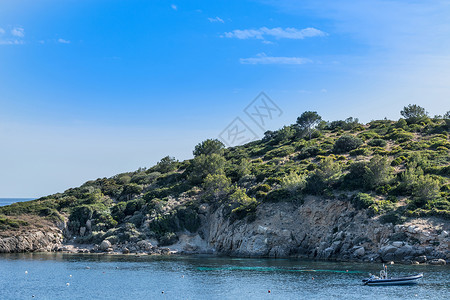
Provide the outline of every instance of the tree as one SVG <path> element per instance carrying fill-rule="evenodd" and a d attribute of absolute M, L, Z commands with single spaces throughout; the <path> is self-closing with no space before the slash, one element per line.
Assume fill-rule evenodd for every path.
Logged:
<path fill-rule="evenodd" d="M 178 161 L 173 157 L 167 156 L 165 156 L 158 162 L 154 169 L 156 171 L 162 173 L 167 173 L 173 171 L 177 168 Z"/>
<path fill-rule="evenodd" d="M 231 180 L 228 178 L 223 174 L 208 174 L 205 179 L 203 184 L 206 194 L 207 197 L 210 198 L 215 201 L 219 200 L 230 192 L 231 188 Z"/>
<path fill-rule="evenodd" d="M 193 153 L 196 157 L 203 154 L 204 155 L 210 155 L 214 153 L 216 154 L 223 155 L 225 146 L 222 142 L 216 139 L 208 139 L 196 145 L 194 150 Z"/>
<path fill-rule="evenodd" d="M 403 117 L 409 122 L 407 123 L 416 123 L 425 118 L 429 115 L 428 114 L 424 108 L 419 106 L 415 104 L 408 104 L 410 105 L 404 107 L 402 111 L 400 112 Z"/>
<path fill-rule="evenodd" d="M 215 153 L 208 155 L 202 154 L 197 156 L 193 159 L 189 168 L 188 173 L 189 173 L 188 178 L 192 183 L 197 184 L 202 182 L 205 177 L 209 174 L 224 174 L 224 169 L 226 161 L 224 157 Z"/>
<path fill-rule="evenodd" d="M 389 183 L 393 177 L 392 175 L 393 171 L 390 160 L 386 157 L 384 157 L 377 155 L 372 158 L 368 163 L 365 169 L 364 180 L 365 184 L 369 189 L 372 188 L 372 189 L 385 184 Z"/>
<path fill-rule="evenodd" d="M 448 111 L 444 114 L 443 119 L 445 120 L 447 127 L 449 127 L 450 129 L 450 111 Z"/>
<path fill-rule="evenodd" d="M 301 116 L 297 118 L 297 123 L 298 125 L 301 129 L 306 131 L 309 136 L 309 140 L 311 138 L 312 133 L 316 127 L 320 122 L 322 119 L 320 115 L 316 112 L 310 111 L 305 111 L 307 112 L 303 112 Z"/>
<path fill-rule="evenodd" d="M 325 189 L 330 188 L 334 185 L 338 183 L 341 178 L 342 172 L 342 168 L 339 163 L 335 162 L 332 158 L 328 157 L 321 162 L 316 170 L 307 178 L 306 189 L 310 192 L 314 194 L 319 194 L 323 193 Z"/>
<path fill-rule="evenodd" d="M 429 175 L 420 175 L 418 179 L 418 183 L 414 188 L 412 193 L 414 202 L 413 203 L 418 207 L 422 207 L 428 202 L 436 199 L 440 197 L 440 185 L 439 181 L 433 178 Z"/>

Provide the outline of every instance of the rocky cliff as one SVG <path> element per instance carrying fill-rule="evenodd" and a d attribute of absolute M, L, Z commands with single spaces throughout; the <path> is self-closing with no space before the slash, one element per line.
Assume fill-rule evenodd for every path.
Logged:
<path fill-rule="evenodd" d="M 289 257 L 287 256 L 327 259 L 369 261 L 426 262 L 439 259 L 450 260 L 450 250 L 449 224 L 445 221 L 431 218 L 423 219 L 416 219 L 402 225 L 382 224 L 378 218 L 369 218 L 365 210 L 357 210 L 348 202 L 336 200 L 325 200 L 317 197 L 309 196 L 303 205 L 294 206 L 290 203 L 265 203 L 259 206 L 256 213 L 256 220 L 248 223 L 245 219 L 232 222 L 224 214 L 224 206 L 213 211 L 204 207 L 205 214 L 204 223 L 201 229 L 202 235 L 207 242 L 196 250 L 204 249 L 205 244 L 215 253 L 236 256 Z M 196 249 L 195 242 L 186 242 L 188 250 Z"/>
<path fill-rule="evenodd" d="M 0 237 L 0 253 L 30 252 L 44 252 L 55 251 L 60 248 L 63 243 L 63 237 L 61 233 L 56 230 L 51 230 L 53 229 L 49 228 L 45 230 L 41 230 L 7 237 Z"/>
<path fill-rule="evenodd" d="M 197 233 L 179 232 L 179 242 L 166 248 L 158 248 L 156 240 L 128 242 L 124 244 L 112 244 L 106 240 L 97 245 L 64 246 L 61 228 L 49 227 L 47 231 L 36 231 L 26 234 L 0 238 L 0 253 L 15 252 L 56 251 L 66 250 L 74 252 L 144 253 L 155 254 L 168 254 L 170 250 L 181 253 L 212 253 L 222 255 L 249 257 L 301 257 L 314 259 L 386 262 L 426 263 L 444 264 L 450 260 L 450 248 L 449 223 L 441 219 L 433 218 L 423 218 L 413 219 L 401 225 L 382 224 L 378 217 L 369 217 L 366 210 L 357 210 L 349 201 L 308 196 L 302 206 L 286 202 L 260 204 L 256 211 L 256 216 L 250 221 L 246 218 L 234 221 L 227 214 L 227 206 L 214 207 L 205 204 L 201 205 L 199 211 L 202 225 Z"/>

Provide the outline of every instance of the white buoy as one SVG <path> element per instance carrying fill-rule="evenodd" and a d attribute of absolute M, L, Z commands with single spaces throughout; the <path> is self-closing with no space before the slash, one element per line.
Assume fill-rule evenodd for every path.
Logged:
<path fill-rule="evenodd" d="M 70 283 L 66 283 L 66 286 L 70 286 Z"/>
<path fill-rule="evenodd" d="M 72 275 L 69 275 L 69 277 L 72 277 Z"/>
<path fill-rule="evenodd" d="M 25 271 L 25 274 L 28 274 L 28 271 Z"/>

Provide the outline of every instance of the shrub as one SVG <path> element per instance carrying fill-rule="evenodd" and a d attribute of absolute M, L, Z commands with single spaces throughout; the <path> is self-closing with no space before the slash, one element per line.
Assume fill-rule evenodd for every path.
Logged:
<path fill-rule="evenodd" d="M 269 202 L 279 202 L 290 201 L 292 197 L 292 192 L 286 189 L 281 188 L 281 189 L 272 190 L 271 192 L 267 193 L 266 198 L 265 196 L 264 201 Z"/>
<path fill-rule="evenodd" d="M 249 214 L 254 213 L 258 204 L 259 204 L 255 199 L 248 196 L 244 190 L 240 188 L 236 188 L 235 190 L 229 197 L 232 209 L 231 214 L 232 212 L 232 219 L 242 219 Z"/>
<path fill-rule="evenodd" d="M 419 175 L 417 183 L 413 189 L 413 204 L 417 207 L 423 207 L 427 202 L 432 201 L 440 197 L 440 184 L 438 180 L 434 179 L 429 175 Z"/>
<path fill-rule="evenodd" d="M 295 151 L 294 147 L 293 147 L 289 145 L 285 145 L 287 146 L 282 146 L 278 148 L 272 150 L 266 153 L 265 157 L 264 155 L 264 160 L 268 160 L 272 159 L 276 157 L 283 157 L 287 156 L 291 154 Z"/>
<path fill-rule="evenodd" d="M 354 205 L 356 209 L 366 209 L 368 208 L 375 203 L 375 201 L 371 195 L 364 193 L 358 193 L 352 197 L 351 201 L 353 205 Z"/>
<path fill-rule="evenodd" d="M 370 150 L 366 148 L 360 148 L 352 150 L 348 153 L 352 156 L 357 156 L 359 155 L 366 156 L 370 154 Z"/>
<path fill-rule="evenodd" d="M 298 192 L 302 190 L 306 187 L 306 180 L 304 176 L 296 174 L 297 173 L 290 173 L 290 174 L 284 177 L 282 181 L 282 188 L 286 189 L 292 193 Z"/>
<path fill-rule="evenodd" d="M 316 156 L 318 154 L 322 151 L 321 150 L 318 146 L 311 146 L 303 148 L 301 152 L 300 153 L 297 158 L 299 159 L 303 159 Z"/>
<path fill-rule="evenodd" d="M 360 162 L 352 163 L 349 168 L 349 173 L 345 177 L 345 182 L 347 186 L 353 188 L 357 188 L 372 189 L 378 186 L 382 186 L 389 183 L 393 177 L 392 175 L 393 171 L 388 158 L 379 156 L 375 156 L 368 162 Z"/>
<path fill-rule="evenodd" d="M 391 133 L 387 135 L 387 138 L 391 139 L 397 142 L 397 143 L 401 143 L 412 140 L 414 136 L 412 133 L 404 131 L 403 129 L 394 129 Z"/>
<path fill-rule="evenodd" d="M 369 147 L 370 146 L 379 147 L 385 147 L 387 143 L 386 142 L 385 140 L 381 139 L 372 139 L 372 140 L 368 142 Z"/>
<path fill-rule="evenodd" d="M 362 140 L 356 137 L 349 135 L 343 135 L 345 136 L 341 136 L 338 140 L 337 139 L 334 145 L 333 150 L 335 153 L 344 153 L 357 148 L 362 144 Z"/>

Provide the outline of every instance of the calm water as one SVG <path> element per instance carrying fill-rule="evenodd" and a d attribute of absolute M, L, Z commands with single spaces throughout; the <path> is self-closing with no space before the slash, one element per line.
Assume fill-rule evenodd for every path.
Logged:
<path fill-rule="evenodd" d="M 209 257 L 151 257 L 51 254 L 0 254 L 0 299 L 375 299 L 450 299 L 450 268 L 446 266 L 408 266 L 394 265 L 390 269 L 392 275 L 401 275 L 424 272 L 424 280 L 418 286 L 382 287 L 361 286 L 361 280 L 369 272 L 378 272 L 381 266 L 373 264 L 361 264 L 318 262 L 284 259 L 240 259 Z"/>
<path fill-rule="evenodd" d="M 34 199 L 36 198 L 0 198 L 0 206 L 4 206 L 9 205 L 13 203 L 20 202 L 29 201 Z"/>

